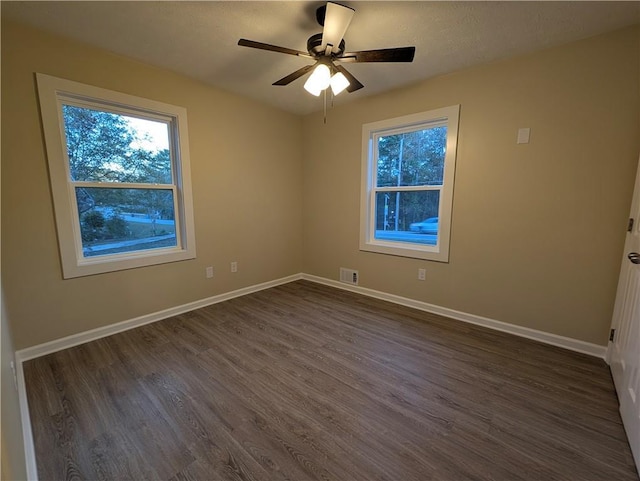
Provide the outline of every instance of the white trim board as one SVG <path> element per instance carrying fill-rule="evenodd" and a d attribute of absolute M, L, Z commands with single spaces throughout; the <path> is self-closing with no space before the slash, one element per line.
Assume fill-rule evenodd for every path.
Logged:
<path fill-rule="evenodd" d="M 197 309 L 287 283 L 302 279 L 402 305 L 424 311 L 441 315 L 457 320 L 474 324 L 604 359 L 606 360 L 606 347 L 495 320 L 367 288 L 345 284 L 334 280 L 308 274 L 301 273 L 243 288 L 124 321 L 69 336 L 38 345 L 16 351 L 15 355 L 20 407 L 24 438 L 27 475 L 29 480 L 34 481 L 38 480 L 34 446 L 28 407 L 23 367 L 23 362 L 105 337 Z"/>
<path fill-rule="evenodd" d="M 27 475 L 29 481 L 38 481 L 38 477 L 33 437 L 29 413 L 23 366 L 23 362 L 39 357 L 125 331 L 200 308 L 298 280 L 302 278 L 302 274 L 296 274 L 290 276 L 239 289 L 207 298 L 113 324 L 72 335 L 38 345 L 16 351 L 15 354 L 19 401 L 23 433 Z"/>
<path fill-rule="evenodd" d="M 401 305 L 436 314 L 499 331 L 530 339 L 554 346 L 600 358 L 606 361 L 607 347 L 529 328 L 515 325 L 492 319 L 439 306 L 367 288 L 347 284 L 325 278 L 307 274 L 302 274 L 302 279 L 349 291 Z"/>
<path fill-rule="evenodd" d="M 28 405 L 28 400 L 26 390 L 26 385 L 24 376 L 23 363 L 19 358 L 16 351 L 15 360 L 16 358 L 16 373 L 20 415 L 22 428 L 24 448 L 26 468 L 27 478 L 30 481 L 38 481 L 37 467 L 36 463 L 35 450 Z"/>
<path fill-rule="evenodd" d="M 20 350 L 16 351 L 16 359 L 19 363 L 92 341 L 141 326 L 197 309 L 242 296 L 301 279 L 302 273 L 289 276 L 221 294 L 142 316 L 72 335 Z"/>
<path fill-rule="evenodd" d="M 346 284 L 330 279 L 308 274 L 300 273 L 221 294 L 117 323 L 83 332 L 16 351 L 15 356 L 17 364 L 39 357 L 105 337 L 197 309 L 287 283 L 303 279 L 336 288 L 346 290 L 424 311 L 441 315 L 457 320 L 474 324 L 578 352 L 601 358 L 606 360 L 607 347 L 545 332 L 439 306 L 408 298 L 363 287 Z"/>

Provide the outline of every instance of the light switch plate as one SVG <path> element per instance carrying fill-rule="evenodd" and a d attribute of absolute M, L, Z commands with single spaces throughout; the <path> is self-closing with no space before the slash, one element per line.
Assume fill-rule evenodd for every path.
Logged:
<path fill-rule="evenodd" d="M 530 135 L 530 128 L 520 128 L 518 131 L 517 140 L 517 144 L 525 144 L 529 143 Z"/>

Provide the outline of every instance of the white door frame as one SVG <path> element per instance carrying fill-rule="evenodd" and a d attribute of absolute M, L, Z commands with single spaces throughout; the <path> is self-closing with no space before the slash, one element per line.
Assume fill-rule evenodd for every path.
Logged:
<path fill-rule="evenodd" d="M 630 213 L 629 229 L 626 235 L 614 310 L 611 327 L 612 335 L 607 347 L 606 360 L 610 367 L 620 405 L 620 413 L 637 468 L 640 474 L 640 163 L 639 161 Z"/>

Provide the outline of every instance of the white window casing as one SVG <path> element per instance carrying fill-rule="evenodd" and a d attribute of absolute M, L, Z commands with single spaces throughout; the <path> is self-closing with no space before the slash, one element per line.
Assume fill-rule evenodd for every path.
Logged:
<path fill-rule="evenodd" d="M 450 238 L 459 116 L 460 105 L 455 105 L 425 112 L 364 124 L 362 131 L 361 205 L 360 250 L 392 255 L 443 262 L 448 262 Z M 446 127 L 446 147 L 444 157 L 443 179 L 441 185 L 433 185 L 377 186 L 378 150 L 378 138 L 413 132 L 434 127 Z M 384 238 L 376 233 L 376 194 L 388 192 L 418 192 L 439 191 L 437 240 L 431 245 L 414 241 L 403 240 L 400 235 L 397 239 Z"/>
<path fill-rule="evenodd" d="M 38 73 L 36 77 L 55 213 L 58 240 L 64 279 L 191 259 L 196 257 L 188 136 L 187 113 L 185 108 Z M 169 136 L 169 149 L 171 161 L 172 182 L 167 184 L 79 181 L 71 178 L 62 105 L 93 109 L 167 124 Z M 153 190 L 163 190 L 172 192 L 175 224 L 176 246 L 155 248 L 89 257 L 84 256 L 76 194 L 76 188 L 95 188 Z"/>

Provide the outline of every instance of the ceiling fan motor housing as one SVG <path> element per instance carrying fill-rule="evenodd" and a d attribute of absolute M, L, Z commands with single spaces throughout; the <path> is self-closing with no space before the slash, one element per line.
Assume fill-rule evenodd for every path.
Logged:
<path fill-rule="evenodd" d="M 292 82 L 313 71 L 312 76 L 319 71 L 318 67 L 327 66 L 332 76 L 340 82 L 347 82 L 346 92 L 354 92 L 364 87 L 340 62 L 358 63 L 371 62 L 412 62 L 415 52 L 415 47 L 402 47 L 352 52 L 345 55 L 346 48 L 344 38 L 345 33 L 355 12 L 353 8 L 330 1 L 317 9 L 317 20 L 323 28 L 323 32 L 311 36 L 307 41 L 307 53 L 299 50 L 249 40 L 242 38 L 238 41 L 238 45 L 311 59 L 315 61 L 313 65 L 306 65 L 273 83 L 273 85 L 282 86 L 288 85 Z"/>
<path fill-rule="evenodd" d="M 307 49 L 310 55 L 316 57 L 321 56 L 325 54 L 325 49 L 322 48 L 322 40 L 323 34 L 319 33 L 311 36 L 307 41 Z M 345 42 L 343 38 L 338 47 L 338 51 L 331 54 L 334 56 L 341 56 L 345 49 Z"/>

